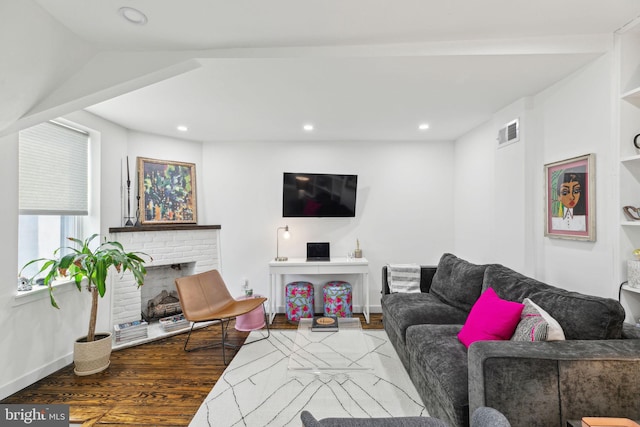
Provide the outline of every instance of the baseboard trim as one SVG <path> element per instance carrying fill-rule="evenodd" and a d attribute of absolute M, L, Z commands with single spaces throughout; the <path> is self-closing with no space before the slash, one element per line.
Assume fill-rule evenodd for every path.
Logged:
<path fill-rule="evenodd" d="M 73 354 L 72 352 L 67 355 L 57 359 L 14 380 L 0 388 L 0 401 L 25 388 L 46 377 L 72 363 L 73 361 Z"/>

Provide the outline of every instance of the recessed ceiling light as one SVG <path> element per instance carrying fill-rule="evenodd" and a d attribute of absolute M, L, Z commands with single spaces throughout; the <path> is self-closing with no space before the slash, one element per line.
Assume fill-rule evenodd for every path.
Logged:
<path fill-rule="evenodd" d="M 303 127 L 304 130 L 308 132 L 310 132 L 314 130 L 314 128 L 313 124 L 305 124 Z"/>
<path fill-rule="evenodd" d="M 182 132 L 186 132 L 188 131 L 188 127 L 183 125 L 179 125 L 178 127 L 177 125 L 177 130 Z"/>
<path fill-rule="evenodd" d="M 425 123 L 423 123 L 418 126 L 419 130 L 425 130 L 429 129 L 429 124 Z"/>
<path fill-rule="evenodd" d="M 137 9 L 130 7 L 122 7 L 118 10 L 118 14 L 131 23 L 138 25 L 145 25 L 148 21 L 147 16 L 142 12 Z"/>

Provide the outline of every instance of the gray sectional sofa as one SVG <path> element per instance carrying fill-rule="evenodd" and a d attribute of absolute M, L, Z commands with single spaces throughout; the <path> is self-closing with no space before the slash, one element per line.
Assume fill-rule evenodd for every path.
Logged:
<path fill-rule="evenodd" d="M 382 277 L 383 288 L 382 305 L 384 328 L 431 415 L 459 427 L 469 426 L 469 414 L 479 407 L 490 406 L 503 413 L 514 426 L 564 427 L 567 421 L 585 416 L 607 416 L 640 419 L 640 328 L 624 323 L 624 310 L 617 301 L 568 291 L 537 281 L 498 264 L 477 265 L 445 253 L 436 267 L 421 266 L 420 293 L 390 293 L 385 266 Z M 458 340 L 458 335 L 477 299 L 490 286 L 502 300 L 521 302 L 528 297 L 558 321 L 566 337 L 564 341 L 519 342 L 510 340 L 473 342 L 468 349 Z"/>

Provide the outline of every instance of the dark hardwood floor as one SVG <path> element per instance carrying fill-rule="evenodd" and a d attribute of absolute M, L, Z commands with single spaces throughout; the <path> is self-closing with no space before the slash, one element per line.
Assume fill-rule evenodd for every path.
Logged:
<path fill-rule="evenodd" d="M 111 364 L 107 370 L 90 376 L 79 377 L 74 374 L 72 364 L 3 400 L 0 403 L 69 404 L 71 422 L 89 426 L 109 427 L 138 426 L 187 426 L 201 404 L 225 369 L 220 348 L 209 348 L 188 353 L 183 350 L 186 333 L 138 346 L 115 351 L 111 354 Z M 221 329 L 216 325 L 193 333 L 190 344 L 219 339 Z M 297 326 L 288 323 L 283 314 L 278 314 L 271 327 L 275 329 L 293 329 Z M 363 328 L 382 329 L 382 314 L 372 314 L 370 324 L 366 324 L 361 316 Z M 249 333 L 236 331 L 231 324 L 228 335 L 231 341 L 243 342 Z"/>

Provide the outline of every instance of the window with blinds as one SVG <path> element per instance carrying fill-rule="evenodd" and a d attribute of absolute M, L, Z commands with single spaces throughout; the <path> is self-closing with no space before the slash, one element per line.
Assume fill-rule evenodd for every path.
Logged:
<path fill-rule="evenodd" d="M 89 134 L 54 122 L 45 122 L 20 132 L 19 137 L 19 210 L 21 215 L 88 215 L 88 168 Z"/>
<path fill-rule="evenodd" d="M 88 215 L 89 153 L 89 134 L 55 122 L 46 122 L 19 132 L 19 183 L 18 270 L 28 279 L 36 278 L 42 263 L 33 264 L 23 271 L 22 267 L 31 260 L 41 258 L 51 258 L 56 248 L 69 246 L 68 236 L 82 239 L 82 216 Z"/>

